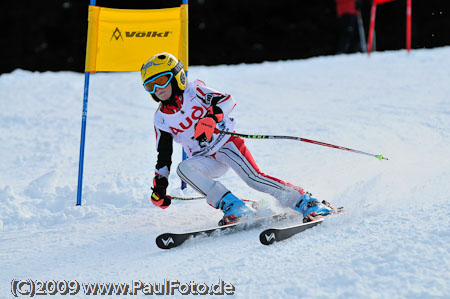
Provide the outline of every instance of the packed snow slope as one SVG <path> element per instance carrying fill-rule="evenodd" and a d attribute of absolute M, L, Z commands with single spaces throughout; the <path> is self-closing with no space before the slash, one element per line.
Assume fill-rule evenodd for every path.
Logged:
<path fill-rule="evenodd" d="M 449 298 L 450 287 L 450 47 L 436 49 L 374 53 L 370 58 L 362 54 L 241 65 L 189 68 L 189 79 L 199 78 L 215 89 L 232 94 L 238 103 L 231 115 L 237 119 L 236 131 L 240 133 L 290 135 L 317 140 L 385 156 L 389 161 L 305 143 L 286 140 L 245 140 L 262 172 L 301 186 L 318 198 L 346 208 L 345 215 L 329 218 L 321 225 L 287 240 L 268 247 L 260 244 L 258 238 L 260 229 L 186 242 L 182 247 L 168 251 L 157 249 L 154 237 L 163 232 L 177 232 L 214 226 L 221 217 L 221 212 L 212 208 L 203 200 L 174 202 L 166 211 L 155 207 L 149 201 L 156 157 L 153 117 L 157 105 L 142 87 L 138 73 L 101 73 L 92 75 L 90 83 L 82 207 L 75 207 L 84 74 L 69 72 L 50 72 L 40 73 L 18 70 L 0 76 L 0 298 L 12 297 L 11 282 L 16 279 L 92 282 L 141 282 L 161 283 L 165 280 L 212 284 L 222 280 L 235 286 L 235 298 Z M 269 196 L 250 189 L 230 170 L 221 181 L 240 197 L 257 200 L 264 199 L 277 211 L 276 202 Z M 174 196 L 197 196 L 191 188 L 181 192 L 175 169 L 181 158 L 181 148 L 175 145 L 169 191 Z M 84 297 L 82 289 L 76 297 Z"/>

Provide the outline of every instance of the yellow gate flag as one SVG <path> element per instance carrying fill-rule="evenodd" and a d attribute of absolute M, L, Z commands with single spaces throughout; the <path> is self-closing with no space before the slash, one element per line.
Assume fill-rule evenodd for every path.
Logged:
<path fill-rule="evenodd" d="M 89 6 L 88 23 L 88 35 L 87 42 L 85 72 L 118 72 L 139 71 L 142 65 L 149 57 L 161 52 L 169 52 L 181 60 L 187 72 L 188 60 L 188 7 L 186 4 L 173 8 L 145 10 L 115 9 L 93 6 Z"/>

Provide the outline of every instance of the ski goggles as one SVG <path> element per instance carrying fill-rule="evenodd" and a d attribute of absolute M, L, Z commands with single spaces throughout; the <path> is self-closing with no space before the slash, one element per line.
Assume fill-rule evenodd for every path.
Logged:
<path fill-rule="evenodd" d="M 173 77 L 173 73 L 171 72 L 165 72 L 160 74 L 145 81 L 144 86 L 145 90 L 149 92 L 150 94 L 154 94 L 156 90 L 157 87 L 161 88 L 165 88 L 170 82 Z"/>

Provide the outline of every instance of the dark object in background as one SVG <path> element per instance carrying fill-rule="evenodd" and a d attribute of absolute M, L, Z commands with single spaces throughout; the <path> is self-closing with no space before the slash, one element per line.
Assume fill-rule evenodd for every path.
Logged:
<path fill-rule="evenodd" d="M 335 0 L 307 1 L 280 0 L 274 1 L 233 0 L 189 0 L 189 65 L 209 65 L 247 63 L 296 59 L 335 54 L 339 35 L 339 28 Z M 89 0 L 47 0 L 43 1 L 0 1 L 0 26 L 3 30 L 0 36 L 0 73 L 10 72 L 18 68 L 35 71 L 56 71 L 67 70 L 84 72 L 85 55 L 87 34 L 87 16 Z M 450 45 L 450 1 L 438 0 L 412 0 L 412 49 L 439 47 Z M 381 6 L 377 9 L 377 51 L 404 49 L 406 32 L 405 23 L 405 0 L 397 0 Z M 107 7 L 120 8 L 149 9 L 178 6 L 181 0 L 154 0 L 150 1 L 134 0 L 97 0 L 97 5 Z M 369 26 L 371 0 L 362 0 L 361 10 L 366 32 Z"/>
<path fill-rule="evenodd" d="M 360 0 L 336 0 L 336 11 L 338 16 L 339 22 L 339 35 L 336 52 L 337 54 L 348 53 L 361 52 L 361 42 L 359 34 L 358 25 L 358 14 L 360 14 Z"/>

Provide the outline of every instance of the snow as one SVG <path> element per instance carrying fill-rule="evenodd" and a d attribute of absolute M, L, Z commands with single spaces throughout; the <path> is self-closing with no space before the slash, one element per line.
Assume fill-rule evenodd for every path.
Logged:
<path fill-rule="evenodd" d="M 136 281 L 162 283 L 166 280 L 213 284 L 221 280 L 235 286 L 235 298 L 386 298 L 448 298 L 450 294 L 450 86 L 450 47 L 443 48 L 373 53 L 370 58 L 362 54 L 319 57 L 311 59 L 211 67 L 196 66 L 189 69 L 189 78 L 199 78 L 215 89 L 231 93 L 239 103 L 232 114 L 237 120 L 237 133 L 289 135 L 317 140 L 385 156 L 388 161 L 305 143 L 287 140 L 245 140 L 263 172 L 302 186 L 316 197 L 346 208 L 345 214 L 327 219 L 324 223 L 289 240 L 265 247 L 258 242 L 260 229 L 186 242 L 182 247 L 167 251 L 157 249 L 154 239 L 160 233 L 205 228 L 216 224 L 222 214 L 202 201 L 175 201 L 169 209 L 161 210 L 148 202 L 156 158 L 152 115 L 157 106 L 142 87 L 138 73 L 99 73 L 91 76 L 87 126 L 83 202 L 81 207 L 75 207 L 84 74 L 69 72 L 49 72 L 41 73 L 18 70 L 0 77 L 0 297 L 10 299 L 12 279 L 25 280 L 132 283 Z M 250 189 L 230 170 L 222 180 L 238 197 L 276 202 L 268 196 Z M 191 188 L 181 192 L 175 169 L 181 158 L 181 149 L 176 145 L 169 190 L 173 196 L 197 196 Z M 74 298 L 85 297 L 82 290 Z"/>

